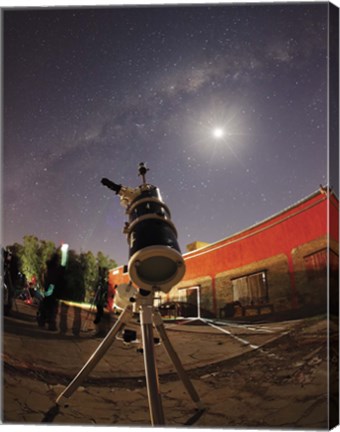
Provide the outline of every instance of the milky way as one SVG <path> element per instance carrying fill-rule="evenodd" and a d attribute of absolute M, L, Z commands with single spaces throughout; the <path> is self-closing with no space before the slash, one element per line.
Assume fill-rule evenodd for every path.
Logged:
<path fill-rule="evenodd" d="M 122 231 L 126 216 L 116 196 L 99 183 L 102 176 L 127 186 L 137 186 L 141 180 L 137 174 L 138 163 L 144 161 L 149 168 L 147 181 L 159 187 L 177 228 L 182 252 L 188 243 L 199 240 L 211 243 L 241 230 L 293 204 L 327 183 L 327 3 L 266 4 L 147 7 L 6 9 L 3 18 L 4 65 L 3 70 L 4 105 L 3 168 L 3 239 L 5 244 L 21 242 L 24 235 L 31 234 L 57 243 L 66 242 L 77 251 L 102 251 L 121 264 L 127 263 L 128 247 Z"/>

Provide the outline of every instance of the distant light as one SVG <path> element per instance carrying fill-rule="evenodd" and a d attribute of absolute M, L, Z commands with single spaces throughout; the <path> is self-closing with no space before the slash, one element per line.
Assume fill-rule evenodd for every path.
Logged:
<path fill-rule="evenodd" d="M 69 247 L 69 245 L 65 243 L 63 243 L 61 247 L 61 251 L 63 252 L 67 252 L 67 251 Z"/>
<path fill-rule="evenodd" d="M 224 132 L 222 128 L 215 128 L 213 131 L 213 136 L 217 139 L 219 139 L 223 137 L 224 133 Z"/>
<path fill-rule="evenodd" d="M 65 267 L 67 263 L 68 255 L 68 251 L 69 245 L 65 243 L 63 243 L 61 247 L 61 266 Z"/>

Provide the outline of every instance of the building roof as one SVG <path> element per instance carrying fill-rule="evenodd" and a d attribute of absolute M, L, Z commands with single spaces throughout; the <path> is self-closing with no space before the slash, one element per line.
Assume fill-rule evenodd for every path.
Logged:
<path fill-rule="evenodd" d="M 184 253 L 182 257 L 188 258 L 197 254 L 197 252 L 206 251 L 213 249 L 217 247 L 221 246 L 234 238 L 241 237 L 250 231 L 255 230 L 263 225 L 288 213 L 293 211 L 297 208 L 319 196 L 327 196 L 328 192 L 330 196 L 334 197 L 337 203 L 339 202 L 338 198 L 333 192 L 333 191 L 326 186 L 324 187 L 320 185 L 319 189 L 315 191 L 311 194 L 298 201 L 286 208 L 285 208 L 279 212 L 274 214 L 269 217 L 255 223 L 255 224 L 248 227 L 238 232 L 232 234 L 224 238 L 220 239 L 213 243 L 208 244 L 189 252 Z"/>

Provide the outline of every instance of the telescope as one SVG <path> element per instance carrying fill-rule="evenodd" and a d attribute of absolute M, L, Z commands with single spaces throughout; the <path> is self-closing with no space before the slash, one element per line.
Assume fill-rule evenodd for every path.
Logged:
<path fill-rule="evenodd" d="M 171 219 L 170 210 L 163 201 L 158 188 L 153 185 L 146 183 L 145 177 L 148 170 L 142 161 L 139 165 L 139 174 L 142 178 L 142 184 L 135 188 L 125 186 L 117 184 L 106 178 L 101 179 L 101 183 L 119 195 L 122 206 L 126 209 L 128 218 L 123 231 L 127 236 L 129 248 L 129 256 L 128 271 L 131 281 L 127 284 L 118 285 L 116 295 L 116 304 L 123 310 L 118 319 L 96 350 L 71 382 L 58 397 L 56 401 L 57 407 L 61 405 L 67 406 L 64 401 L 71 396 L 100 360 L 114 341 L 118 333 L 123 330 L 134 314 L 134 310 L 138 310 L 142 337 L 144 362 L 150 417 L 152 425 L 165 425 L 165 420 L 159 386 L 158 374 L 155 359 L 153 329 L 155 327 L 172 362 L 180 379 L 192 400 L 196 405 L 199 415 L 204 411 L 201 401 L 167 335 L 160 313 L 154 306 L 154 293 L 158 290 L 166 293 L 181 280 L 185 272 L 185 266 L 177 240 L 177 231 Z M 124 340 L 128 341 L 134 336 L 128 330 L 124 334 Z M 133 288 L 132 282 L 136 285 L 138 289 Z"/>
<path fill-rule="evenodd" d="M 101 183 L 119 195 L 121 204 L 126 210 L 128 218 L 123 231 L 127 236 L 129 251 L 128 273 L 133 283 L 139 288 L 148 292 L 152 290 L 160 290 L 166 293 L 183 278 L 185 271 L 185 264 L 177 240 L 177 230 L 171 219 L 171 214 L 169 209 L 163 201 L 159 190 L 156 186 L 146 183 L 145 176 L 148 169 L 142 161 L 139 165 L 139 174 L 142 178 L 142 184 L 135 188 L 128 187 L 117 184 L 106 178 L 101 179 Z"/>

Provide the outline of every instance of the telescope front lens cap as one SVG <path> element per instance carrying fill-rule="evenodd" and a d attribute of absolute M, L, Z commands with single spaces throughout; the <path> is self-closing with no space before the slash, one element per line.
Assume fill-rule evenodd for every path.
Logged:
<path fill-rule="evenodd" d="M 140 278 L 146 282 L 149 282 L 155 284 L 168 280 L 176 274 L 178 266 L 177 263 L 170 259 L 166 257 L 160 256 L 156 256 L 144 260 L 143 262 L 136 263 L 137 271 Z"/>
<path fill-rule="evenodd" d="M 150 291 L 156 286 L 164 292 L 167 292 L 183 278 L 185 271 L 185 263 L 180 253 L 176 249 L 161 245 L 156 245 L 154 246 L 149 246 L 138 251 L 130 258 L 128 271 L 131 279 L 138 287 Z"/>

